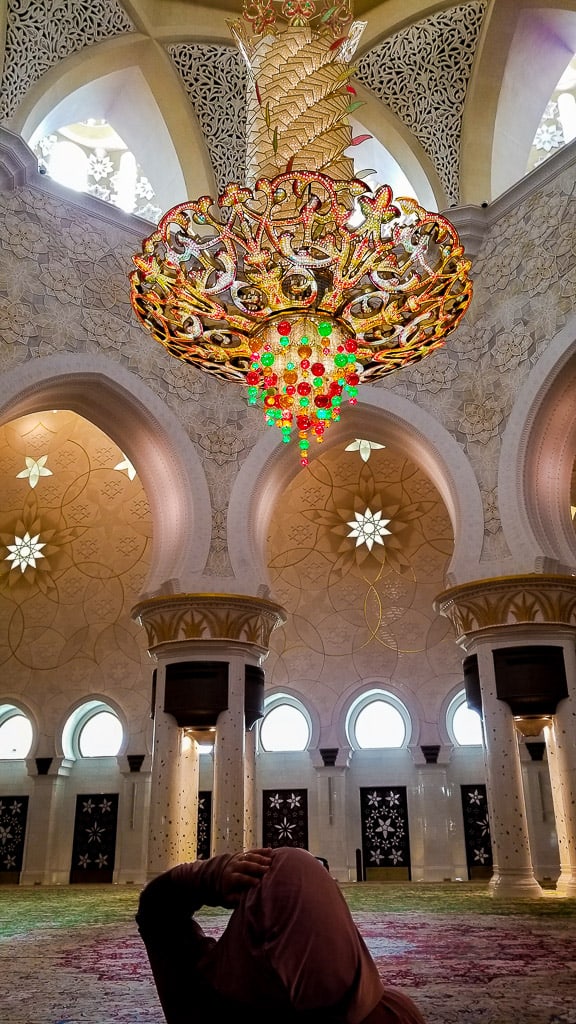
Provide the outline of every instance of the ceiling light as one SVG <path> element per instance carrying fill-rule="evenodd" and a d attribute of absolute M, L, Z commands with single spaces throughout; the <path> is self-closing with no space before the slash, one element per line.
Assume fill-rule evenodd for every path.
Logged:
<path fill-rule="evenodd" d="M 301 464 L 308 463 L 310 438 L 320 442 L 331 422 L 339 420 L 344 403 L 356 404 L 359 385 L 373 382 L 435 351 L 459 322 L 471 301 L 470 262 L 465 256 L 454 226 L 442 215 L 425 211 L 414 198 L 394 198 L 387 184 L 374 191 L 353 173 L 353 163 L 345 154 L 353 143 L 348 116 L 358 107 L 349 64 L 364 25 L 352 20 L 349 6 L 257 0 L 244 6 L 244 21 L 233 25 L 233 34 L 248 64 L 251 84 L 247 103 L 248 185 L 230 182 L 216 200 L 209 196 L 182 203 L 166 213 L 133 260 L 137 269 L 131 273 L 131 303 L 141 323 L 172 355 L 221 378 L 246 387 L 249 404 L 262 403 L 267 423 L 278 426 L 286 443 L 298 435 Z"/>

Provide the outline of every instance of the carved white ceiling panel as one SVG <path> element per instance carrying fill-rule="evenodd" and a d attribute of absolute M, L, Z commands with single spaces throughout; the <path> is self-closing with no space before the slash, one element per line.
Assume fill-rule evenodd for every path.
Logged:
<path fill-rule="evenodd" d="M 462 117 L 467 88 L 486 5 L 485 0 L 473 0 L 408 26 L 369 51 L 358 62 L 357 79 L 387 105 L 413 133 L 433 161 L 450 202 L 458 204 L 459 198 L 459 158 Z"/>
<path fill-rule="evenodd" d="M 57 0 L 49 3 L 44 0 L 8 0 L 5 59 L 0 90 L 0 122 L 6 122 L 11 118 L 30 87 L 47 71 L 61 60 L 86 47 L 112 37 L 134 31 L 133 24 L 117 0 L 92 0 L 88 3 L 77 0 Z"/>
<path fill-rule="evenodd" d="M 168 51 L 181 78 L 194 109 L 204 136 L 214 171 L 218 191 L 222 191 L 227 183 L 233 181 L 245 181 L 245 102 L 247 70 L 241 55 L 235 46 L 226 46 L 203 44 L 176 44 L 168 47 Z"/>

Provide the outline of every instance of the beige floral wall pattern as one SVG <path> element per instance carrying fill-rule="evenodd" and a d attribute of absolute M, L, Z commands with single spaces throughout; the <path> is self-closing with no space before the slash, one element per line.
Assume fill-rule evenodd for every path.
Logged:
<path fill-rule="evenodd" d="M 0 120 L 8 119 L 29 88 L 50 68 L 71 54 L 93 44 L 135 30 L 131 20 L 117 0 L 91 0 L 90 5 L 74 0 L 60 5 L 55 18 L 53 8 L 43 0 L 8 0 L 7 10 L 6 48 L 0 95 Z M 27 55 L 26 61 L 22 62 L 22 53 Z"/>
<path fill-rule="evenodd" d="M 148 502 L 134 467 L 117 446 L 97 428 L 71 411 L 46 411 L 8 422 L 0 430 L 0 469 L 4 484 L 0 501 L 0 663 L 10 668 L 6 687 L 25 696 L 31 677 L 55 713 L 69 707 L 71 692 L 125 695 L 123 702 L 137 714 L 147 708 L 150 671 L 142 632 L 129 615 L 143 587 L 149 565 L 151 537 L 151 517 Z"/>
<path fill-rule="evenodd" d="M 350 687 L 366 677 L 388 682 L 402 691 L 417 692 L 424 683 L 433 691 L 435 676 L 445 683 L 446 673 L 460 669 L 450 626 L 431 611 L 434 597 L 444 587 L 444 575 L 454 546 L 450 519 L 438 492 L 423 472 L 401 453 L 388 447 L 373 449 L 365 462 L 353 445 L 333 447 L 300 473 L 292 485 L 289 498 L 282 498 L 272 512 L 268 542 L 269 561 L 274 595 L 289 613 L 286 625 L 273 632 L 267 668 L 268 682 L 273 686 L 291 686 L 301 692 L 312 692 L 320 703 L 331 691 L 335 681 L 346 679 Z M 380 542 L 367 543 L 374 535 L 373 518 L 379 512 L 385 525 Z M 363 538 L 362 523 L 369 527 Z"/>

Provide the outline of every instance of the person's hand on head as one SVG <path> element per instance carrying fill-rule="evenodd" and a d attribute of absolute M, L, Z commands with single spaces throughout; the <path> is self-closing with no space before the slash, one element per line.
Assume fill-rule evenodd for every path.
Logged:
<path fill-rule="evenodd" d="M 234 907 L 238 904 L 243 894 L 249 889 L 257 886 L 270 867 L 272 852 L 270 848 L 256 848 L 242 853 L 236 854 L 229 860 L 223 869 L 220 883 L 224 906 Z"/>

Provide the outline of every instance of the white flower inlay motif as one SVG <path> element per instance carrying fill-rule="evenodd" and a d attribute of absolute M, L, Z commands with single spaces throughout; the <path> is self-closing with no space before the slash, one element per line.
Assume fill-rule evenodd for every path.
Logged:
<path fill-rule="evenodd" d="M 45 547 L 45 543 L 39 542 L 39 534 L 32 537 L 26 531 L 23 537 L 15 536 L 15 543 L 7 545 L 10 554 L 7 555 L 5 560 L 12 561 L 11 569 L 19 567 L 23 574 L 28 565 L 36 569 L 36 560 L 45 557 L 41 552 L 41 548 Z"/>
<path fill-rule="evenodd" d="M 134 466 L 128 458 L 124 455 L 123 461 L 119 462 L 115 467 L 114 465 L 114 470 L 122 471 L 126 471 L 128 477 L 131 481 L 137 476 L 136 470 Z"/>
<path fill-rule="evenodd" d="M 43 455 L 37 460 L 31 457 L 25 456 L 26 465 L 26 469 L 17 474 L 17 478 L 29 478 L 29 483 L 31 488 L 35 488 L 41 476 L 46 476 L 53 475 L 51 471 L 46 468 L 47 455 Z"/>
<path fill-rule="evenodd" d="M 4 845 L 9 840 L 13 838 L 12 834 L 10 830 L 10 827 L 6 827 L 0 826 L 0 843 Z"/>
<path fill-rule="evenodd" d="M 356 548 L 365 543 L 370 552 L 374 543 L 384 544 L 382 537 L 391 533 L 386 527 L 391 519 L 383 519 L 381 510 L 373 513 L 367 507 L 365 513 L 355 513 L 355 521 L 347 522 L 348 526 L 353 527 L 347 537 L 356 537 Z"/>
<path fill-rule="evenodd" d="M 97 182 L 102 178 L 107 178 L 112 172 L 114 168 L 110 159 L 104 150 L 96 149 L 95 152 L 90 154 L 88 159 L 89 165 L 89 172 Z"/>
<path fill-rule="evenodd" d="M 376 450 L 385 448 L 385 445 L 365 439 L 357 438 L 347 446 L 345 450 L 348 451 L 358 451 L 363 461 L 366 462 L 369 460 L 372 450 Z"/>
<path fill-rule="evenodd" d="M 381 833 L 384 839 L 386 839 L 390 833 L 395 832 L 395 827 L 393 823 L 391 818 L 386 819 L 388 820 L 378 819 L 378 825 L 375 829 L 375 833 Z"/>
<path fill-rule="evenodd" d="M 291 823 L 285 816 L 280 823 L 274 826 L 278 834 L 278 839 L 290 840 L 293 838 L 292 833 L 296 827 L 296 823 Z"/>

